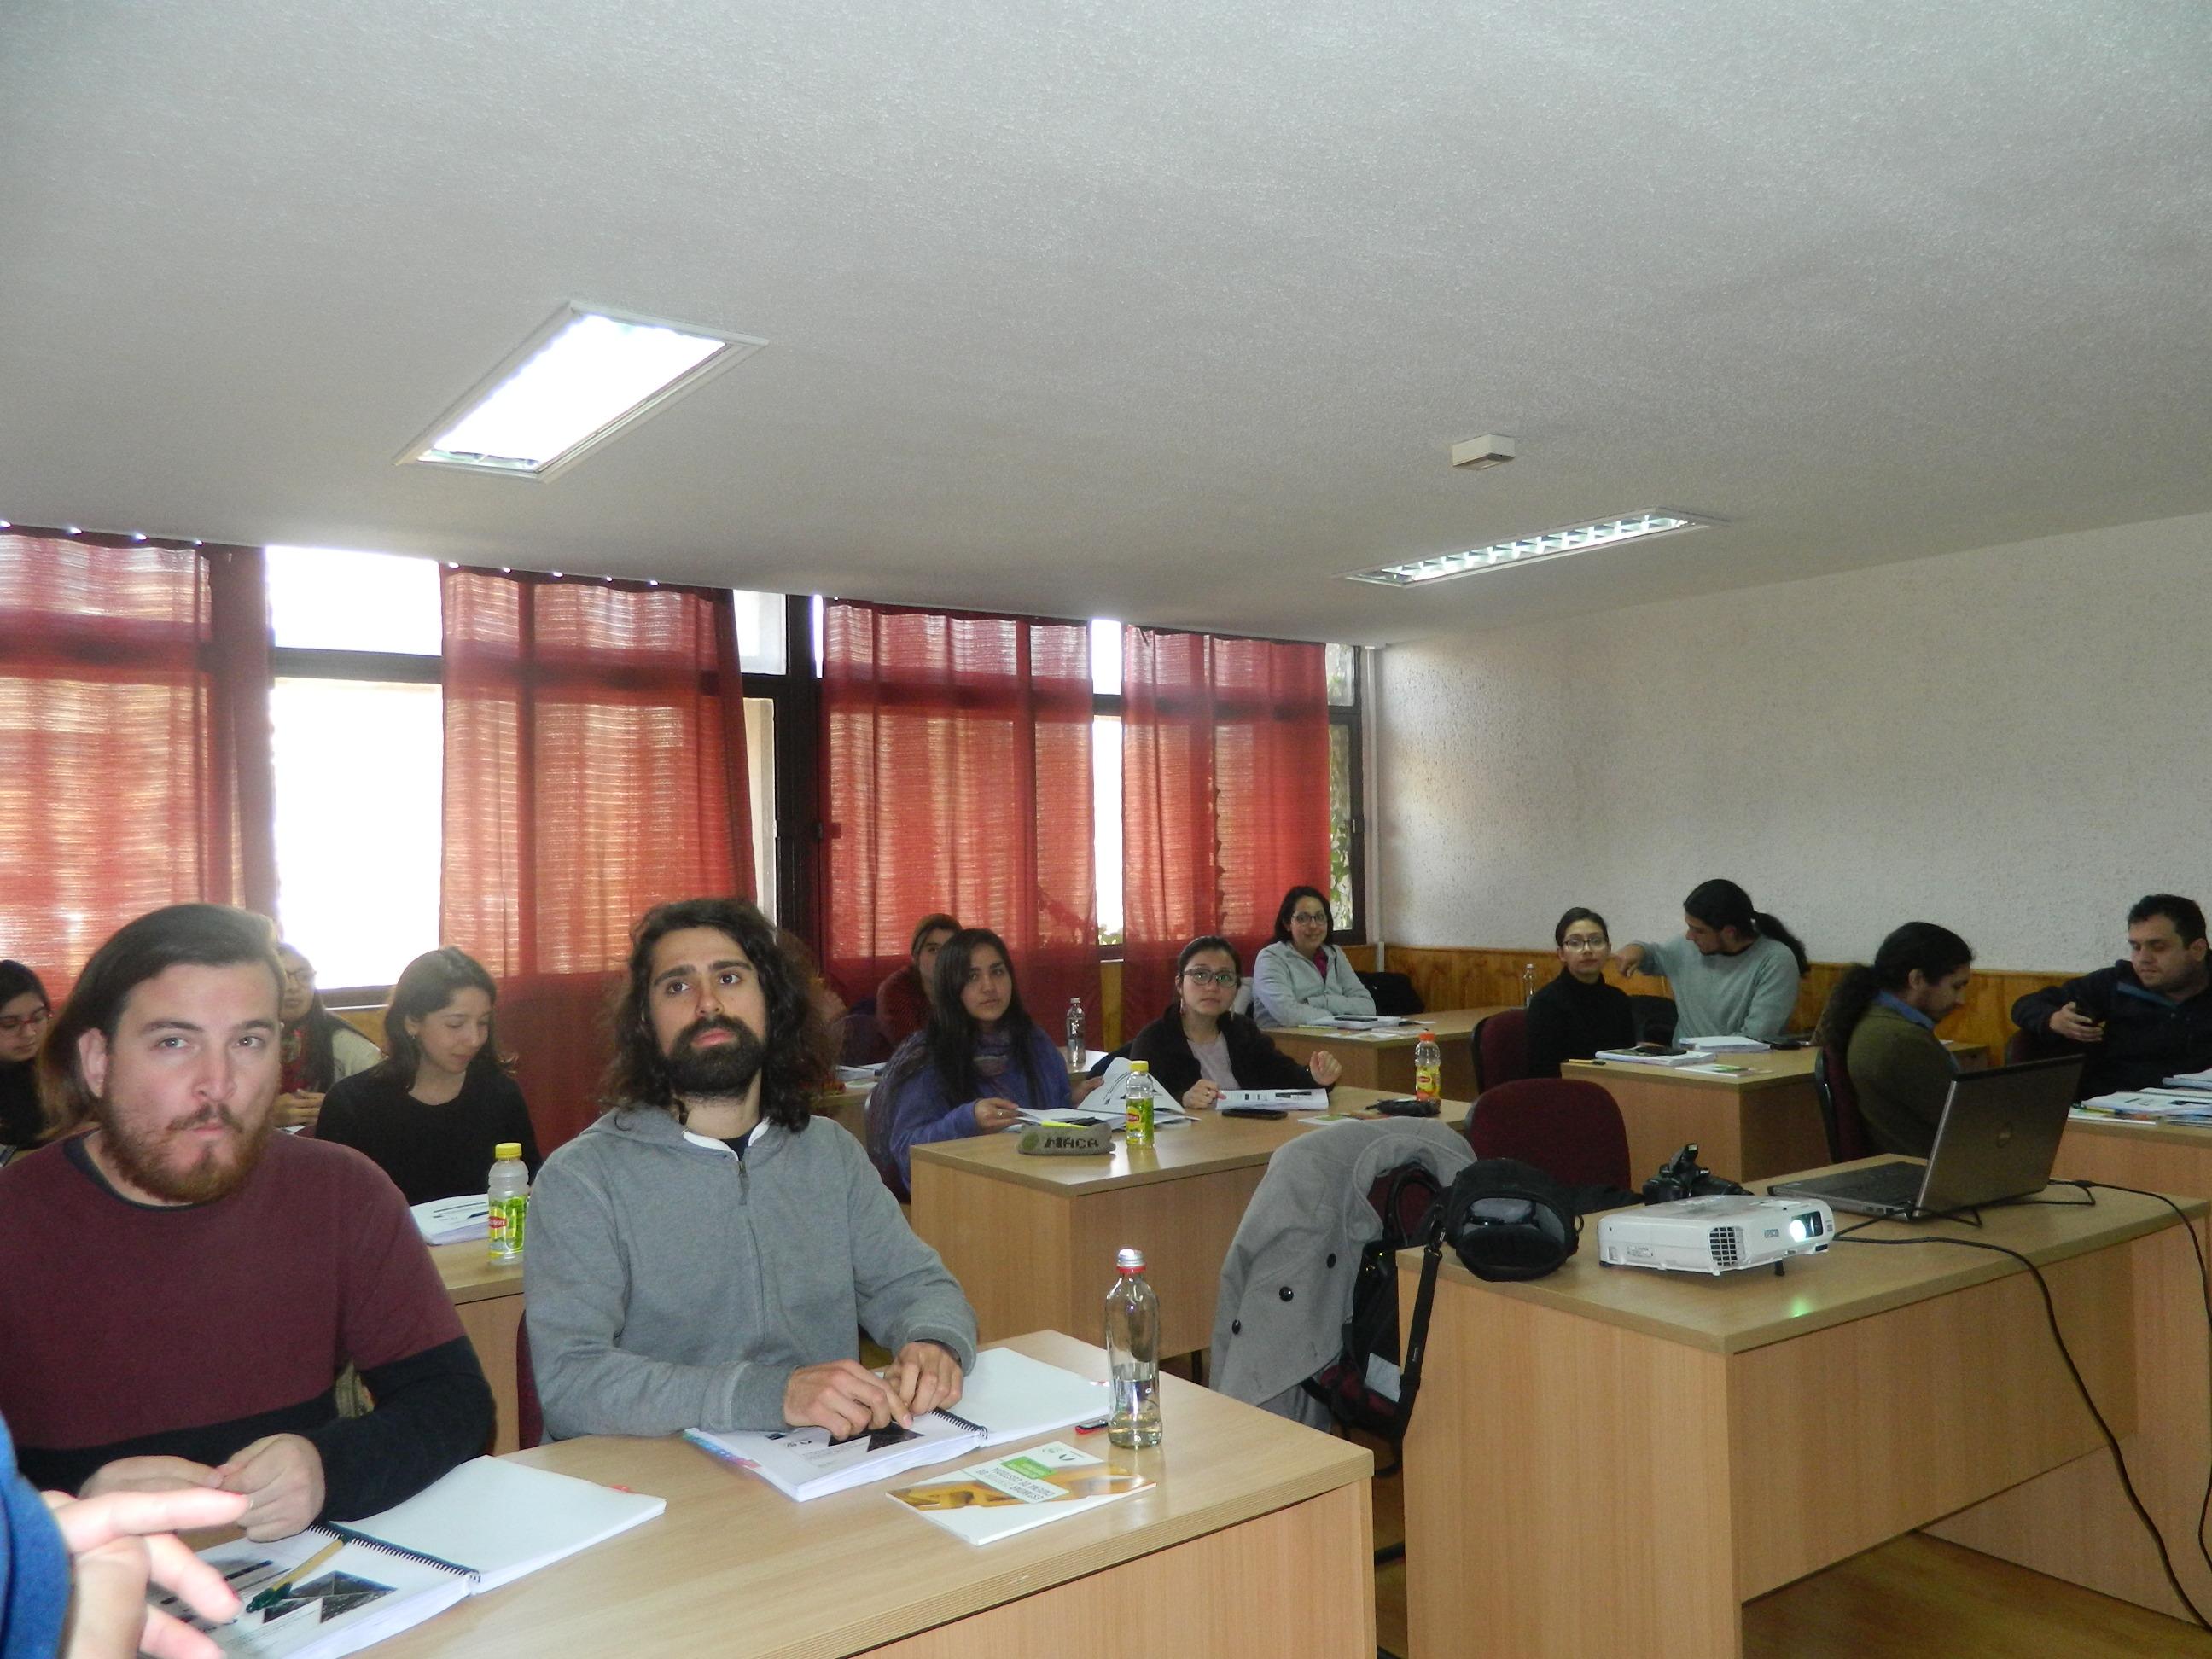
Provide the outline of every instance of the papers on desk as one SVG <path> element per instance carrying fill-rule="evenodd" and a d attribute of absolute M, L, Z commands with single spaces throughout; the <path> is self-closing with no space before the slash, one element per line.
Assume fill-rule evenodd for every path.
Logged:
<path fill-rule="evenodd" d="M 861 1066 L 840 1065 L 837 1068 L 840 1081 L 845 1087 L 865 1091 L 871 1088 L 880 1078 L 885 1061 Z"/>
<path fill-rule="evenodd" d="M 503 1585 L 663 1513 L 664 1498 L 630 1493 L 504 1460 L 480 1457 L 459 1466 L 411 1500 L 345 1526 L 323 1525 L 272 1544 L 240 1540 L 201 1552 L 248 1605 L 328 1548 L 338 1547 L 271 1604 L 211 1629 L 166 1595 L 153 1597 L 154 1604 L 207 1632 L 223 1652 L 246 1659 L 338 1659 L 423 1621 L 467 1596 Z"/>
<path fill-rule="evenodd" d="M 477 1194 L 422 1203 L 410 1206 L 410 1212 L 426 1244 L 439 1245 L 488 1238 L 488 1195 Z"/>
<path fill-rule="evenodd" d="M 1705 1065 L 1710 1063 L 1705 1053 L 1693 1050 L 1681 1053 L 1647 1052 L 1633 1048 L 1598 1050 L 1593 1057 L 1598 1061 L 1672 1068 Z"/>
<path fill-rule="evenodd" d="M 822 1428 L 806 1427 L 766 1432 L 685 1431 L 685 1438 L 713 1456 L 756 1474 L 801 1502 L 956 1457 L 972 1450 L 1104 1415 L 1111 1403 L 1104 1386 L 1010 1350 L 994 1349 L 981 1354 L 964 1382 L 958 1411 L 935 1411 L 916 1418 L 910 1430 L 896 1425 L 841 1441 Z"/>
<path fill-rule="evenodd" d="M 1217 1108 L 1246 1107 L 1290 1112 L 1322 1112 L 1329 1109 L 1329 1097 L 1325 1090 L 1316 1088 L 1309 1090 L 1240 1090 L 1223 1091 L 1217 1098 Z"/>
<path fill-rule="evenodd" d="M 2166 1090 L 2182 1091 L 2198 1093 L 2212 1093 L 2212 1071 L 2201 1071 L 2177 1074 L 2162 1079 L 2162 1088 Z"/>
<path fill-rule="evenodd" d="M 1340 1015 L 1310 1023 L 1334 1029 L 1383 1030 L 1407 1026 L 1412 1023 L 1402 1017 L 1374 1015 L 1370 1016 Z"/>
<path fill-rule="evenodd" d="M 2085 1100 L 2073 1108 L 2073 1115 L 2085 1118 L 2184 1124 L 2212 1124 L 2212 1094 L 2174 1089 L 2156 1089 L 2145 1091 L 2114 1092 Z"/>
<path fill-rule="evenodd" d="M 1135 1471 L 1113 1471 L 1104 1459 L 1057 1439 L 1016 1454 L 895 1490 L 888 1496 L 963 1540 L 981 1546 L 1146 1491 L 1154 1482 Z"/>
<path fill-rule="evenodd" d="M 1769 1052 L 1771 1046 L 1767 1042 L 1741 1036 L 1707 1036 L 1679 1039 L 1681 1045 L 1706 1054 Z"/>

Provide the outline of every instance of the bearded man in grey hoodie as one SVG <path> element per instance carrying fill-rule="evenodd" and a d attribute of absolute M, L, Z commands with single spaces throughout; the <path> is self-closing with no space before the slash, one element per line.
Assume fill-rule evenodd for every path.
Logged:
<path fill-rule="evenodd" d="M 814 1425 L 848 1436 L 957 1402 L 975 1357 L 975 1316 L 935 1252 L 915 1236 L 854 1137 L 807 1109 L 831 1048 L 803 975 L 757 908 L 740 899 L 692 899 L 658 906 L 638 922 L 615 1022 L 616 1053 L 605 1085 L 609 1111 L 546 1160 L 534 1184 L 524 1283 L 533 1370 L 549 1436 L 670 1434 L 688 1428 L 759 1431 Z M 881 1378 L 858 1363 L 862 1328 L 896 1356 Z"/>

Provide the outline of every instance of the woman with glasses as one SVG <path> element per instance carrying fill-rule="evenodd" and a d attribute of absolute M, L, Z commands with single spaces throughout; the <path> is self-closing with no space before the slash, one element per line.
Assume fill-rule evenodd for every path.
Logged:
<path fill-rule="evenodd" d="M 1291 888 L 1279 909 L 1273 941 L 1261 949 L 1255 963 L 1253 1013 L 1262 1028 L 1306 1024 L 1339 1015 L 1372 1016 L 1376 1012 L 1372 995 L 1358 977 L 1341 950 L 1332 945 L 1333 917 L 1327 898 L 1315 887 L 1303 885 Z"/>
<path fill-rule="evenodd" d="M 297 948 L 287 943 L 276 947 L 286 975 L 280 1006 L 282 1079 L 276 1107 L 278 1127 L 301 1127 L 312 1132 L 328 1091 L 338 1080 L 375 1066 L 383 1057 L 373 1042 L 326 1009 L 316 988 L 314 968 Z"/>
<path fill-rule="evenodd" d="M 870 1153 L 889 1186 L 903 1200 L 908 1194 L 911 1150 L 915 1145 L 996 1133 L 1013 1126 L 1023 1109 L 1063 1110 L 1071 1104 L 1071 1085 L 1065 1057 L 1048 1036 L 1033 1022 L 1023 1006 L 1005 941 L 988 928 L 963 928 L 944 941 L 935 960 L 927 1024 L 903 1043 L 888 1063 L 867 1103 Z"/>
<path fill-rule="evenodd" d="M 1176 1000 L 1163 1016 L 1146 1026 L 1130 1045 L 1129 1058 L 1148 1063 L 1156 1084 L 1189 1110 L 1210 1109 L 1224 1091 L 1242 1089 L 1304 1089 L 1334 1086 L 1342 1071 L 1335 1056 L 1318 1049 L 1304 1066 L 1280 1050 L 1251 1019 L 1231 1011 L 1241 975 L 1241 961 L 1227 939 L 1209 935 L 1193 940 L 1182 949 L 1176 965 Z"/>
<path fill-rule="evenodd" d="M 0 961 L 0 1164 L 5 1164 L 13 1154 L 37 1144 L 44 1127 L 36 1082 L 36 1060 L 51 1015 L 51 1005 L 40 980 L 32 969 L 18 961 Z"/>
<path fill-rule="evenodd" d="M 1563 968 L 1559 975 L 1532 996 L 1526 1009 L 1527 1074 L 1533 1078 L 1559 1078 L 1564 1060 L 1592 1058 L 1599 1049 L 1629 1048 L 1636 1040 L 1632 1007 L 1626 993 L 1604 981 L 1603 974 L 1610 952 L 1608 930 L 1603 917 L 1590 908 L 1568 908 L 1555 927 L 1555 946 Z"/>

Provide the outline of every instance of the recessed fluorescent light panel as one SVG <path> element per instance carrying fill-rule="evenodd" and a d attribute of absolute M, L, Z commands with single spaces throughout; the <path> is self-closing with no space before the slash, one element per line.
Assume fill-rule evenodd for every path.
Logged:
<path fill-rule="evenodd" d="M 520 477 L 549 478 L 607 441 L 762 347 L 763 340 L 571 305 L 563 308 L 398 458 L 399 462 L 456 467 Z"/>
<path fill-rule="evenodd" d="M 1394 586 L 1410 586 L 1534 562 L 1600 547 L 1708 527 L 1717 520 L 1668 510 L 1656 509 L 1578 525 L 1517 539 L 1349 574 L 1347 580 Z"/>

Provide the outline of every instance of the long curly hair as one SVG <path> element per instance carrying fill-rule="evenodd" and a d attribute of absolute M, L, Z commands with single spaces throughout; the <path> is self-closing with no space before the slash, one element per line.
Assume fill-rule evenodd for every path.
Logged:
<path fill-rule="evenodd" d="M 761 1118 L 798 1133 L 811 1121 L 809 1097 L 835 1074 L 835 1043 L 802 968 L 781 945 L 775 925 L 750 902 L 733 897 L 702 897 L 666 902 L 647 912 L 634 927 L 627 974 L 611 1015 L 615 1049 L 601 1087 L 604 1102 L 610 1106 L 647 1106 L 666 1110 L 682 1122 L 687 1114 L 671 1085 L 668 1064 L 653 1026 L 648 1001 L 653 955 L 659 941 L 671 933 L 694 928 L 718 930 L 736 943 L 754 968 L 766 1002 L 765 1055 L 760 1071 Z"/>

